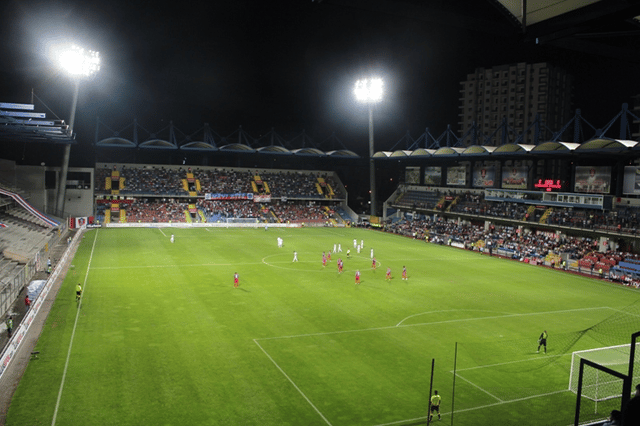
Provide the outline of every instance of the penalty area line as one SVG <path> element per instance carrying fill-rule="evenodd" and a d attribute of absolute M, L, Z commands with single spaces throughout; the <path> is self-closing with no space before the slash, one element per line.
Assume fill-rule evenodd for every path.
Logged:
<path fill-rule="evenodd" d="M 515 317 L 521 317 L 541 315 L 555 314 L 570 313 L 584 311 L 606 309 L 612 309 L 607 306 L 603 306 L 599 307 L 579 308 L 575 309 L 541 312 L 518 313 L 512 314 L 506 314 L 495 316 L 456 319 L 439 321 L 433 324 L 442 323 L 457 322 L 469 320 L 496 319 Z M 412 315 L 405 318 L 399 322 L 396 326 L 400 326 L 405 321 L 410 318 L 426 314 L 446 312 L 467 311 L 475 311 L 473 310 L 449 310 L 445 311 L 431 311 Z M 486 312 L 497 312 L 495 311 L 483 311 Z"/>
<path fill-rule="evenodd" d="M 60 386 L 56 402 L 51 425 L 54 426 L 56 423 L 57 415 L 60 405 L 60 403 L 68 369 L 71 353 L 80 312 L 81 311 L 83 295 L 81 293 L 80 299 L 78 302 L 77 311 L 73 327 L 66 359 Z M 87 270 L 84 279 L 82 293 L 86 292 L 86 285 L 96 244 L 99 229 L 97 229 L 95 234 L 91 252 L 87 267 Z"/>
<path fill-rule="evenodd" d="M 275 361 L 262 346 L 258 343 L 256 339 L 253 339 L 255 343 L 260 349 L 274 365 L 284 376 L 294 387 L 307 402 L 325 422 L 327 425 L 332 426 L 332 425 L 324 415 L 320 411 L 302 391 L 295 383 L 285 372 Z"/>
<path fill-rule="evenodd" d="M 457 377 L 463 380 L 472 386 L 483 392 L 493 398 L 500 402 L 504 402 L 503 400 L 494 395 L 467 379 L 457 374 L 456 375 Z"/>
<path fill-rule="evenodd" d="M 557 358 L 571 355 L 571 353 L 566 354 L 548 355 L 541 357 L 536 357 L 528 358 L 520 360 L 504 362 L 502 363 L 490 364 L 472 367 L 465 368 L 456 370 L 456 373 L 463 371 L 467 371 L 486 368 L 496 367 L 506 365 L 526 362 L 535 361 L 552 358 Z M 449 372 L 453 374 L 453 369 Z"/>
<path fill-rule="evenodd" d="M 568 390 L 562 390 L 549 393 L 530 396 L 507 401 L 498 402 L 491 404 L 475 407 L 465 409 L 461 409 L 455 410 L 455 413 L 458 413 L 474 411 L 512 403 L 515 402 L 519 402 L 523 401 L 537 398 L 550 396 L 562 393 L 569 392 Z M 422 420 L 427 418 L 427 416 L 410 419 L 406 419 L 388 423 L 374 425 L 377 426 L 385 426 L 400 425 Z M 451 412 L 444 412 L 440 414 L 443 416 L 451 415 Z"/>

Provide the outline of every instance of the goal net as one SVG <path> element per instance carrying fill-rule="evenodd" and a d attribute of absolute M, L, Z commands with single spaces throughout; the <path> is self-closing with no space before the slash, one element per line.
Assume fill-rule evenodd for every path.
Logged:
<path fill-rule="evenodd" d="M 578 390 L 580 363 L 581 359 L 585 359 L 592 362 L 608 368 L 622 374 L 627 375 L 629 371 L 631 344 L 626 344 L 592 349 L 573 352 L 572 355 L 569 390 L 577 394 Z M 604 401 L 621 397 L 623 389 L 623 379 L 614 376 L 596 368 L 589 367 L 585 367 L 583 373 L 582 396 L 593 401 Z M 640 342 L 635 344 L 636 360 L 637 364 L 639 356 Z M 639 369 L 634 366 L 633 371 L 634 376 L 632 382 L 636 383 Z"/>

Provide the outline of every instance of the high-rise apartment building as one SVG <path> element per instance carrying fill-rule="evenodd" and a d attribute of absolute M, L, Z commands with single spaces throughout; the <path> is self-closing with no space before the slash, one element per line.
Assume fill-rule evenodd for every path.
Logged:
<path fill-rule="evenodd" d="M 521 134 L 540 116 L 540 122 L 553 131 L 557 131 L 573 117 L 572 104 L 573 78 L 563 70 L 544 63 L 531 64 L 519 63 L 499 66 L 488 69 L 478 67 L 473 74 L 468 74 L 466 81 L 461 82 L 461 101 L 459 117 L 459 131 L 462 136 L 476 123 L 479 135 L 489 136 L 500 127 L 505 117 L 508 126 L 515 131 L 516 136 L 510 131 L 508 142 L 513 142 L 517 136 Z M 534 143 L 534 133 L 532 129 L 524 137 L 521 143 L 528 144 Z M 498 134 L 493 140 L 500 144 L 502 135 Z M 478 143 L 485 144 L 482 139 L 478 139 Z"/>

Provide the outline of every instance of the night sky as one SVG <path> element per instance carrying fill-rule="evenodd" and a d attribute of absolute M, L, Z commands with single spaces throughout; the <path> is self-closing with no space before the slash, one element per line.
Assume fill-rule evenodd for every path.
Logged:
<path fill-rule="evenodd" d="M 102 69 L 94 79 L 81 84 L 76 125 L 79 148 L 94 141 L 96 115 L 113 130 L 121 129 L 136 119 L 149 131 L 158 131 L 172 120 L 178 129 L 189 135 L 207 123 L 219 134 L 228 135 L 240 126 L 255 138 L 272 129 L 288 140 L 305 130 L 318 145 L 334 132 L 347 148 L 366 156 L 368 139 L 367 107 L 354 101 L 353 86 L 357 79 L 373 74 L 384 78 L 386 96 L 374 111 L 376 151 L 392 149 L 408 130 L 415 139 L 428 127 L 436 137 L 450 124 L 457 131 L 460 82 L 476 68 L 515 62 L 548 62 L 565 68 L 576 77 L 575 107 L 598 128 L 605 125 L 633 95 L 640 94 L 638 62 L 617 60 L 522 41 L 517 29 L 486 0 L 453 0 L 428 2 L 439 13 L 426 17 L 419 14 L 420 1 L 395 2 L 399 6 L 392 11 L 369 10 L 351 5 L 368 3 L 325 0 L 168 2 L 146 1 L 46 1 L 14 0 L 4 3 L 0 17 L 0 102 L 31 102 L 31 88 L 58 117 L 68 120 L 73 84 L 48 55 L 51 45 L 68 41 L 102 53 Z M 491 23 L 509 31 L 491 31 Z M 51 113 L 37 101 L 37 111 Z"/>

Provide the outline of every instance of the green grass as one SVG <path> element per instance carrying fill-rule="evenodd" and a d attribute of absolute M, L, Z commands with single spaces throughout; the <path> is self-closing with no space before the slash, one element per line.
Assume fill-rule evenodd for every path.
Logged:
<path fill-rule="evenodd" d="M 10 406 L 6 425 L 51 425 L 55 415 L 55 425 L 302 425 L 363 426 L 417 424 L 425 420 L 432 362 L 435 358 L 434 386 L 442 396 L 443 424 L 449 424 L 454 403 L 454 425 L 516 424 L 567 425 L 573 422 L 575 395 L 568 391 L 571 351 L 630 342 L 630 334 L 638 329 L 638 291 L 570 274 L 373 231 L 357 229 L 270 229 L 103 229 L 87 232 L 38 342 L 39 359 L 31 361 Z M 345 273 L 338 275 L 335 254 L 326 269 L 321 264 L 322 251 L 332 250 L 334 242 L 351 249 L 352 259 L 345 259 Z M 548 355 L 536 354 L 537 338 L 544 328 L 550 333 Z M 80 310 L 73 299 L 77 281 L 85 285 Z M 358 256 L 353 248 L 352 239 L 364 239 L 366 249 Z M 381 268 L 370 270 L 369 250 L 373 247 Z M 610 403 L 599 404 L 599 418 L 607 416 Z M 354 286 L 354 270 L 362 271 L 362 285 Z M 233 272 L 240 273 L 240 288 L 233 288 Z M 408 267 L 409 281 L 400 280 L 403 264 Z M 392 267 L 394 280 L 385 281 L 386 266 Z M 276 237 L 284 238 L 284 248 L 277 248 Z M 299 263 L 292 263 L 292 251 L 298 251 Z M 169 243 L 169 234 L 175 233 L 176 243 Z"/>

